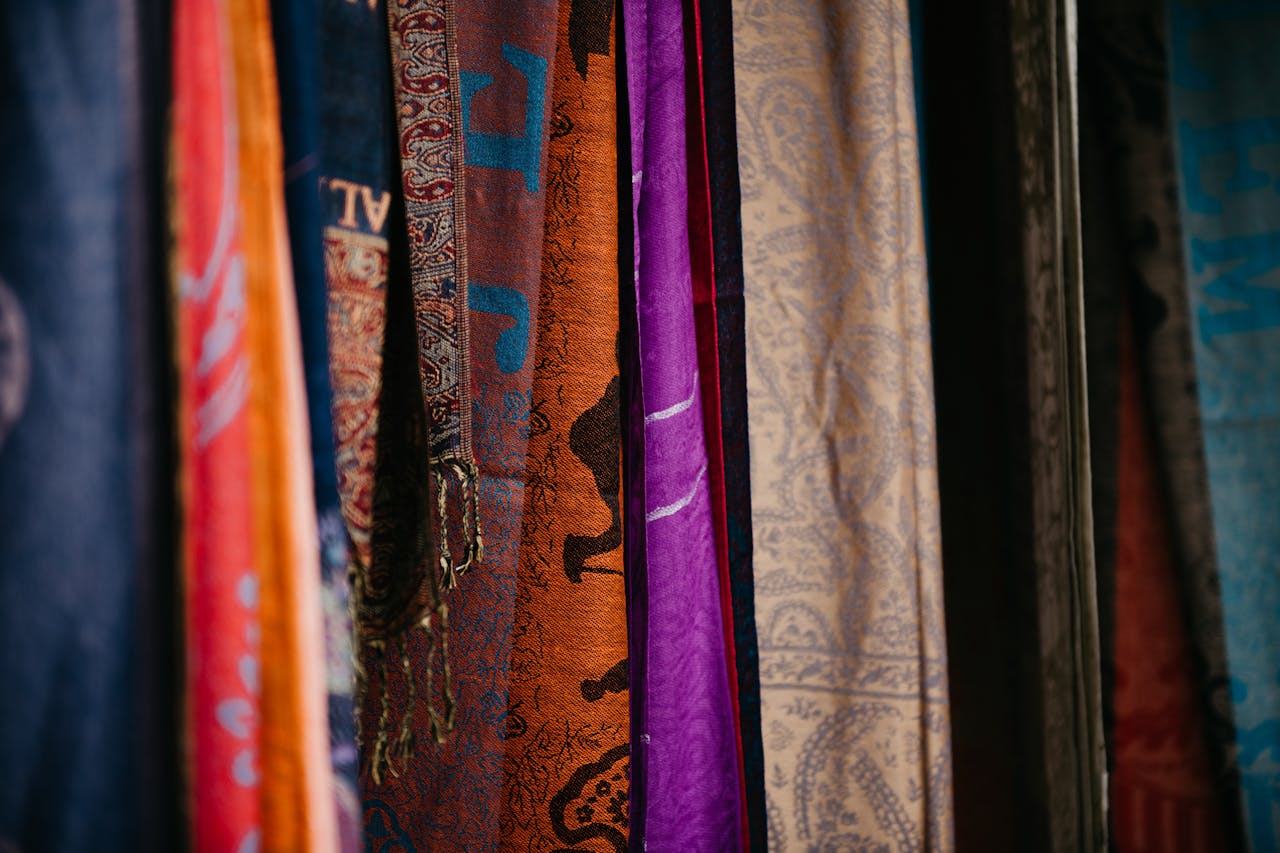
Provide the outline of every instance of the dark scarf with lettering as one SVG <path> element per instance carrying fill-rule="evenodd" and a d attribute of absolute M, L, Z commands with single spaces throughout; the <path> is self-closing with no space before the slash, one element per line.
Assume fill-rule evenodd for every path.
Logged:
<path fill-rule="evenodd" d="M 517 718 L 507 703 L 514 627 L 527 443 L 537 416 L 531 406 L 534 343 L 541 272 L 548 98 L 557 4 L 495 3 L 394 0 L 389 13 L 405 224 L 403 257 L 392 244 L 392 271 L 402 262 L 412 278 L 406 314 L 415 318 L 419 386 L 411 407 L 421 411 L 424 402 L 431 472 L 420 479 L 432 493 L 423 514 L 429 524 L 386 537 L 389 543 L 418 543 L 418 553 L 387 574 L 371 573 L 391 594 L 360 616 L 368 655 L 369 698 L 363 710 L 366 741 L 379 721 L 365 784 L 365 832 L 375 846 L 393 841 L 408 849 L 492 849 L 499 844 L 503 794 L 504 738 Z M 388 311 L 386 360 L 392 357 L 395 308 Z"/>
<path fill-rule="evenodd" d="M 618 306 L 615 78 L 611 1 L 561 3 L 558 36 L 548 106 L 551 122 L 546 179 L 546 203 L 525 486 L 526 494 L 520 544 L 504 767 L 503 843 L 522 850 L 547 851 L 566 848 L 604 853 L 627 850 L 630 748 L 626 607 L 623 573 L 621 486 L 620 385 L 616 348 L 619 324 Z"/>

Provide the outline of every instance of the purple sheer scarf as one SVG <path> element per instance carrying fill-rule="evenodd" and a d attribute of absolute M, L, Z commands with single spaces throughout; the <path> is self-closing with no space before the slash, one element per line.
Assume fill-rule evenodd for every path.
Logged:
<path fill-rule="evenodd" d="M 623 11 L 631 124 L 632 201 L 635 218 L 636 298 L 644 417 L 633 425 L 633 441 L 644 441 L 644 517 L 633 519 L 644 528 L 647 613 L 634 614 L 633 626 L 644 633 L 643 660 L 632 665 L 645 683 L 632 683 L 641 693 L 638 742 L 632 746 L 636 781 L 646 789 L 636 798 L 644 812 L 633 825 L 644 834 L 632 844 L 656 850 L 720 851 L 740 848 L 737 752 L 725 656 L 698 373 L 687 222 L 686 137 L 682 12 L 679 0 L 624 0 Z"/>

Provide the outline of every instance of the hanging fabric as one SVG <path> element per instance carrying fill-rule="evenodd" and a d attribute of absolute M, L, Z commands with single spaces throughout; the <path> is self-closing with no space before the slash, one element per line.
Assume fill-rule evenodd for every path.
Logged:
<path fill-rule="evenodd" d="M 721 450 L 723 457 L 727 563 L 732 606 L 733 658 L 736 668 L 739 739 L 744 782 L 743 801 L 750 849 L 766 849 L 765 772 L 761 735 L 759 674 L 754 595 L 744 317 L 741 212 L 734 80 L 732 3 L 728 0 L 699 0 L 697 8 L 701 18 L 701 39 L 695 43 L 703 55 L 702 104 L 708 173 L 713 270 L 716 348 L 718 359 L 718 395 Z"/>
<path fill-rule="evenodd" d="M 261 845 L 262 664 L 260 595 L 263 572 L 255 551 L 248 400 L 250 344 L 246 327 L 247 291 L 240 191 L 239 113 L 237 109 L 229 21 L 217 0 L 180 0 L 174 8 L 174 212 L 177 223 L 175 309 L 180 490 L 187 659 L 200 664 L 186 670 L 184 731 L 187 743 L 191 844 L 196 853 Z"/>
<path fill-rule="evenodd" d="M 638 743 L 633 744 L 633 764 L 640 764 L 643 811 L 632 842 L 658 849 L 723 850 L 741 844 L 739 768 L 709 480 L 710 467 L 703 418 L 691 269 L 687 169 L 685 59 L 681 4 L 672 0 L 629 0 L 623 5 L 629 110 L 635 292 L 642 414 L 630 427 L 643 446 L 644 514 L 636 519 L 644 537 L 643 599 L 632 598 L 633 627 L 644 633 L 632 651 L 641 650 L 643 679 L 632 679 L 639 695 Z"/>
<path fill-rule="evenodd" d="M 341 0 L 326 0 L 320 12 L 323 55 L 320 188 L 328 311 L 327 317 L 336 475 L 346 537 L 351 601 L 336 593 L 348 590 L 330 582 L 325 598 L 331 657 L 328 680 L 333 717 L 346 712 L 352 740 L 360 740 L 364 694 L 353 696 L 353 675 L 367 687 L 365 644 L 336 641 L 344 627 L 348 637 L 384 639 L 377 631 L 385 624 L 385 614 L 416 601 L 423 584 L 423 559 L 417 541 L 428 499 L 425 488 L 412 485 L 428 480 L 421 445 L 421 405 L 417 406 L 416 357 L 393 346 L 403 321 L 388 329 L 390 258 L 387 233 L 393 227 L 394 137 L 385 3 L 354 4 Z M 344 771 L 339 777 L 340 818 L 345 845 L 348 819 L 356 821 L 349 833 L 360 839 L 364 819 L 354 778 L 358 755 L 339 756 L 335 745 L 335 767 Z M 390 735 L 389 706 L 377 701 L 362 744 L 368 755 Z M 387 532 L 403 534 L 404 543 L 386 548 Z"/>
<path fill-rule="evenodd" d="M 495 849 L 501 833 L 505 736 L 519 723 L 508 702 L 524 493 L 526 447 L 532 423 L 532 370 L 542 252 L 549 68 L 554 58 L 558 4 L 476 4 L 394 0 L 389 9 L 405 221 L 403 262 L 412 282 L 410 314 L 414 319 L 431 468 L 428 541 L 423 541 L 422 608 L 402 625 L 423 624 L 427 631 L 407 631 L 387 622 L 394 646 L 369 658 L 379 658 L 382 707 L 368 700 L 361 715 L 366 733 L 381 715 L 400 720 L 391 762 L 382 762 L 376 744 L 365 784 L 365 830 L 375 844 L 393 842 L 419 849 Z M 391 360 L 391 315 L 389 310 L 387 360 Z M 393 238 L 392 269 L 398 263 Z"/>
<path fill-rule="evenodd" d="M 618 369 L 617 166 L 616 109 L 612 2 L 591 5 L 561 3 L 555 56 L 546 108 L 550 119 L 546 176 L 546 202 L 525 485 L 525 504 L 516 586 L 516 610 L 504 751 L 502 845 L 532 851 L 576 850 L 624 853 L 627 849 L 630 747 L 626 613 L 622 545 L 620 387 Z"/>
<path fill-rule="evenodd" d="M 952 842 L 947 678 L 940 578 L 931 369 L 907 3 L 848 5 L 833 17 L 741 2 L 734 9 L 739 161 L 742 189 L 754 559 L 770 848 L 817 847 L 950 850 Z"/>
<path fill-rule="evenodd" d="M 351 688 L 353 681 L 347 571 L 349 563 L 348 538 L 342 519 L 337 484 L 327 332 L 328 302 L 322 243 L 323 207 L 320 194 L 322 81 L 319 70 L 321 10 L 311 0 L 278 0 L 271 4 L 273 42 L 276 49 L 284 156 L 283 161 L 288 228 L 304 365 L 320 564 L 330 756 L 335 786 L 333 797 L 339 824 L 339 849 L 353 852 L 360 849 L 358 801 L 355 794 L 357 765 Z"/>
<path fill-rule="evenodd" d="M 1014 0 L 967 9 L 923 7 L 930 242 L 943 541 L 955 752 L 957 845 L 962 849 L 1102 850 L 1106 841 L 1105 766 L 1084 338 L 1077 155 L 1075 3 L 1052 0 Z"/>
<path fill-rule="evenodd" d="M 7 201 L 0 213 L 0 640 L 4 698 L 0 703 L 0 849 L 62 852 L 172 850 L 180 843 L 177 808 L 180 804 L 174 670 L 180 659 L 171 540 L 172 498 L 168 387 L 172 361 L 166 349 L 163 133 L 169 37 L 166 9 L 146 1 L 80 3 L 6 4 L 0 12 L 0 192 Z"/>
<path fill-rule="evenodd" d="M 1114 722 L 1115 728 L 1111 802 L 1114 844 L 1119 851 L 1165 850 L 1216 851 L 1228 849 L 1220 800 L 1210 770 L 1207 742 L 1195 691 L 1163 503 L 1159 491 L 1149 423 L 1141 392 L 1135 342 L 1126 311 L 1120 333 L 1119 467 L 1117 528 Z"/>
<path fill-rule="evenodd" d="M 1163 1 L 1090 2 L 1081 8 L 1081 176 L 1096 541 L 1103 650 L 1104 694 L 1115 713 L 1109 740 L 1111 823 L 1117 849 L 1240 849 L 1242 837 L 1219 586 L 1185 284 L 1169 112 L 1167 37 Z M 1115 675 L 1107 675 L 1108 658 L 1114 658 Z M 1110 495 L 1101 488 L 1110 479 Z"/>
<path fill-rule="evenodd" d="M 708 465 L 707 473 L 717 564 L 722 625 L 739 783 L 741 845 L 745 847 L 750 843 L 746 798 L 747 792 L 740 708 L 732 584 L 730 572 L 726 496 L 727 491 L 720 391 L 718 325 L 715 301 L 715 271 L 711 197 L 705 112 L 701 10 L 696 1 L 684 5 L 684 37 L 687 96 L 686 114 L 689 246 L 698 371 Z"/>
<path fill-rule="evenodd" d="M 269 12 L 266 0 L 228 0 L 226 5 L 233 71 L 239 165 L 236 173 L 243 226 L 241 237 L 246 396 L 253 561 L 259 572 L 261 731 L 260 773 L 262 805 L 262 844 L 265 849 L 295 849 L 322 853 L 336 848 L 332 766 L 328 745 L 328 708 L 324 674 L 324 644 L 317 528 L 302 352 L 285 214 L 282 141 Z"/>
<path fill-rule="evenodd" d="M 1273 189 L 1280 167 L 1275 141 L 1280 138 L 1280 116 L 1273 95 L 1280 81 L 1274 45 L 1280 30 L 1280 6 L 1275 3 L 1215 3 L 1175 0 L 1168 3 L 1172 121 L 1179 175 L 1179 196 L 1196 368 L 1225 627 L 1227 657 L 1248 840 L 1255 851 L 1276 849 L 1280 841 L 1280 648 L 1273 628 L 1280 613 L 1280 526 L 1273 520 L 1280 501 L 1280 439 L 1275 424 L 1280 412 L 1280 306 L 1273 273 L 1280 260 L 1280 200 Z"/>

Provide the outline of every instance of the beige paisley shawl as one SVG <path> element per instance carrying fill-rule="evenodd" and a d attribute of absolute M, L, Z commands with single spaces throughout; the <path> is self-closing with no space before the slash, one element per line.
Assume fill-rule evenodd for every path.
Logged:
<path fill-rule="evenodd" d="M 950 850 L 953 846 L 948 698 L 940 559 L 932 375 L 907 0 L 738 0 L 734 4 L 735 65 L 743 214 L 752 499 L 770 851 L 815 849 Z"/>

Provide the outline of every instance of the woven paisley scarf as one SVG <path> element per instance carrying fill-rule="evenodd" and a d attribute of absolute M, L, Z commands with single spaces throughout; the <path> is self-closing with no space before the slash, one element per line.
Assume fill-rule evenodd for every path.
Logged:
<path fill-rule="evenodd" d="M 951 850 L 950 735 L 941 578 L 932 379 L 907 2 L 826 5 L 734 3 L 734 56 L 742 196 L 755 586 L 770 849 Z"/>
<path fill-rule="evenodd" d="M 357 706 L 363 720 L 368 681 L 369 652 L 376 659 L 378 691 L 372 709 L 376 723 L 368 767 L 374 785 L 407 767 L 416 737 L 414 715 L 420 690 L 416 670 L 422 671 L 429 739 L 440 743 L 454 724 L 454 694 L 449 663 L 447 597 L 459 575 L 481 559 L 482 548 L 476 500 L 476 474 L 470 438 L 465 256 L 459 234 L 463 213 L 460 202 L 461 154 L 456 93 L 456 30 L 444 4 L 392 0 L 385 9 L 390 36 L 392 85 L 397 103 L 398 194 L 382 189 L 383 174 L 371 171 L 365 183 L 345 178 L 329 185 L 346 195 L 345 234 L 333 232 L 335 252 L 341 237 L 350 312 L 334 318 L 364 328 L 360 377 L 353 376 L 349 426 L 362 434 L 358 451 L 353 443 L 350 464 L 359 518 L 353 593 L 359 651 Z M 413 318 L 418 382 L 416 392 L 406 393 L 393 322 L 402 312 Z M 408 276 L 408 305 L 384 288 L 390 271 L 395 281 Z M 412 650 L 408 632 L 416 626 L 427 644 L 420 654 Z M 390 249 L 384 236 L 390 218 L 402 253 Z M 400 707 L 399 724 L 392 733 L 393 692 Z M 364 155 L 376 162 L 377 138 L 365 145 Z M 390 664 L 403 676 L 393 685 Z M 356 208 L 363 201 L 363 228 Z"/>
<path fill-rule="evenodd" d="M 546 104 L 554 51 L 557 3 L 450 3 L 397 0 L 389 9 L 405 217 L 403 262 L 412 280 L 407 299 L 415 316 L 420 395 L 425 401 L 430 463 L 429 535 L 421 538 L 422 571 L 415 575 L 376 569 L 372 574 L 391 592 L 369 618 L 366 646 L 394 642 L 398 666 L 379 665 L 383 704 L 365 702 L 364 715 L 386 719 L 400 713 L 400 733 L 386 750 L 375 742 L 364 792 L 366 834 L 375 845 L 395 842 L 407 849 L 497 849 L 503 810 L 504 737 L 517 723 L 519 710 L 508 705 L 527 444 L 534 419 L 531 403 L 545 198 Z M 383 762 L 383 754 L 406 755 L 414 742 L 436 742 L 409 761 Z M 481 558 L 480 521 L 484 521 L 483 571 L 467 571 Z M 387 361 L 392 347 L 394 309 L 389 312 Z M 400 260 L 392 234 L 392 281 Z M 411 713 L 425 701 L 426 716 Z M 456 575 L 468 573 L 452 590 Z"/>

